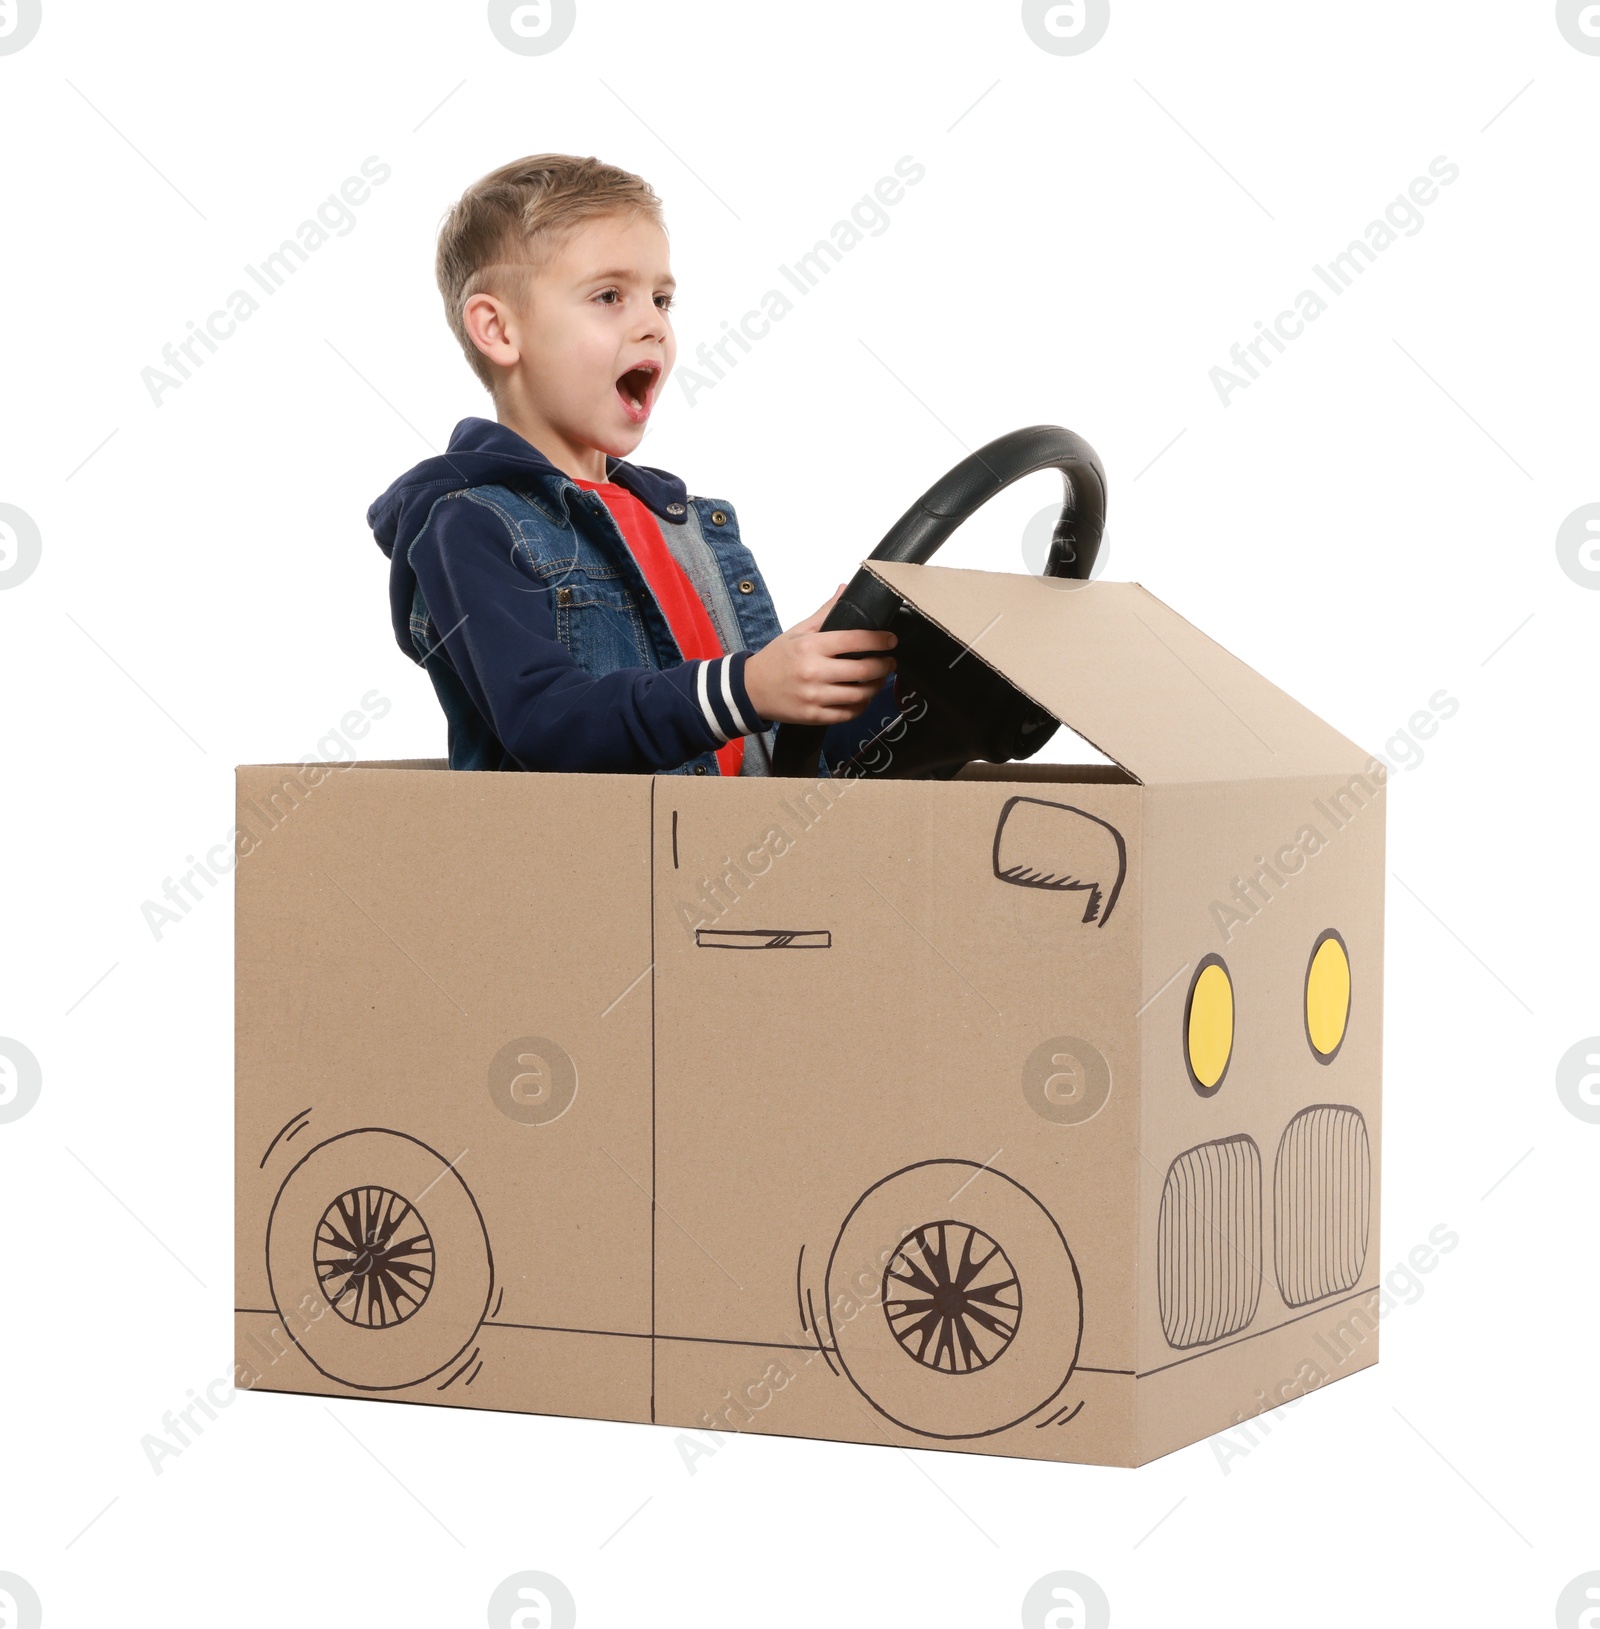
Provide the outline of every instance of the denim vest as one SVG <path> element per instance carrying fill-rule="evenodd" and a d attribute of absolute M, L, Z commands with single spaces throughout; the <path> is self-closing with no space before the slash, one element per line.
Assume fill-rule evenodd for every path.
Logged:
<path fill-rule="evenodd" d="M 668 668 L 684 660 L 654 593 L 601 497 L 553 470 L 551 480 L 532 490 L 493 485 L 477 487 L 438 501 L 476 500 L 497 511 L 513 536 L 520 561 L 549 589 L 558 638 L 577 663 L 594 678 L 624 667 Z M 698 593 L 726 650 L 758 649 L 782 632 L 773 602 L 754 559 L 740 539 L 736 514 L 728 503 L 688 495 L 683 517 L 654 515 L 665 542 Z M 441 637 L 418 588 L 414 596 L 410 624 L 411 643 L 433 679 L 454 739 L 485 727 L 444 654 L 431 661 Z M 746 737 L 743 775 L 769 775 L 775 724 L 765 734 Z M 667 774 L 719 774 L 715 750 L 707 750 Z"/>

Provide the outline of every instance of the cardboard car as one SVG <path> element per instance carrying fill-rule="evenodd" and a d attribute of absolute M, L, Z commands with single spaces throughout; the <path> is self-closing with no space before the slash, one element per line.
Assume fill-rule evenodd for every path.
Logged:
<path fill-rule="evenodd" d="M 916 616 L 1112 760 L 1099 765 L 972 762 L 936 779 L 453 773 L 436 761 L 238 767 L 236 1364 L 242 1386 L 1131 1466 L 1148 1461 L 1377 1361 L 1384 777 L 1375 760 L 1135 583 L 1025 576 L 873 559 L 862 568 Z"/>

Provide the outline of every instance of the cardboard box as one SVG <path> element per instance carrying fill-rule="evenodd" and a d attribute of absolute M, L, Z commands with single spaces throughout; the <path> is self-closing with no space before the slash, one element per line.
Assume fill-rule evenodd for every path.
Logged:
<path fill-rule="evenodd" d="M 1121 766 L 970 765 L 951 781 L 451 773 L 438 763 L 240 766 L 237 908 L 237 1316 L 240 1383 L 283 1390 L 1125 1465 L 1144 1463 L 1377 1360 L 1384 807 L 1382 766 L 1136 584 L 1072 582 L 917 565 L 871 565 L 890 586 Z"/>

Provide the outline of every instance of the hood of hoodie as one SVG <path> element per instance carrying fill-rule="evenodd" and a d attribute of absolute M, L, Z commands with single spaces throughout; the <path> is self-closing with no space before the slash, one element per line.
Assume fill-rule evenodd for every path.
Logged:
<path fill-rule="evenodd" d="M 390 593 L 391 619 L 398 644 L 413 661 L 418 660 L 409 633 L 416 581 L 408 560 L 410 547 L 440 496 L 470 488 L 501 485 L 523 490 L 537 489 L 553 504 L 559 503 L 559 489 L 571 479 L 521 436 L 501 423 L 471 416 L 457 423 L 444 454 L 423 460 L 393 482 L 369 507 L 366 517 L 380 549 L 391 560 Z M 681 518 L 688 497 L 683 481 L 670 473 L 607 456 L 607 478 L 629 490 L 659 517 L 670 521 Z"/>

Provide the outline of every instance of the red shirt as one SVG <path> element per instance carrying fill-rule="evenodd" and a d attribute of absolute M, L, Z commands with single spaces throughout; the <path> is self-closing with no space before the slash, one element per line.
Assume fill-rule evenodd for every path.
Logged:
<path fill-rule="evenodd" d="M 599 483 L 575 478 L 579 487 L 596 492 L 614 519 L 663 612 L 684 660 L 713 660 L 726 654 L 711 618 L 687 574 L 666 545 L 655 517 L 641 501 L 620 485 L 610 482 Z M 744 736 L 735 736 L 715 750 L 721 775 L 740 775 L 745 747 Z"/>

